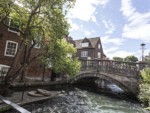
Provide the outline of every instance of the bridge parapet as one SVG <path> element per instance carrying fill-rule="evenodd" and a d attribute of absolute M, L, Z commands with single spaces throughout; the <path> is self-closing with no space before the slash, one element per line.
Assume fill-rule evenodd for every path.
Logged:
<path fill-rule="evenodd" d="M 149 67 L 149 64 L 144 62 L 137 63 L 129 62 L 114 61 L 112 60 L 82 60 L 81 63 L 82 64 L 81 71 L 88 71 L 92 70 L 92 71 L 94 70 L 99 72 L 103 72 L 106 73 L 119 75 L 123 76 L 138 77 L 137 74 L 138 76 L 139 71 L 146 67 Z"/>

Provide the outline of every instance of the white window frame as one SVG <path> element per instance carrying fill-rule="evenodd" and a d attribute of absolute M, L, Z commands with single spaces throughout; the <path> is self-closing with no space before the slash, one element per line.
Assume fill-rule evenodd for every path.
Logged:
<path fill-rule="evenodd" d="M 81 57 L 88 57 L 88 51 L 81 51 Z"/>
<path fill-rule="evenodd" d="M 0 64 L 0 77 L 2 77 L 1 70 L 2 72 L 2 68 L 8 68 L 9 71 L 10 66 Z M 6 73 L 2 76 L 6 76 L 7 73 Z M 7 70 L 7 72 L 8 72 L 8 71 Z"/>
<path fill-rule="evenodd" d="M 42 46 L 38 43 L 37 42 L 34 46 L 34 48 L 40 49 L 41 47 Z"/>
<path fill-rule="evenodd" d="M 99 45 L 98 43 L 98 49 L 102 48 L 101 47 L 100 43 Z"/>
<path fill-rule="evenodd" d="M 15 33 L 19 36 L 20 35 L 19 32 L 13 30 L 9 28 L 8 27 L 8 31 Z M 13 19 L 9 18 L 9 27 L 10 25 L 12 20 Z M 20 30 L 20 25 L 19 28 Z M 13 26 L 12 25 L 12 27 L 13 27 Z"/>
<path fill-rule="evenodd" d="M 98 58 L 101 58 L 101 52 L 98 52 L 97 54 Z"/>
<path fill-rule="evenodd" d="M 34 48 L 39 49 L 41 48 L 41 45 L 38 43 L 37 42 L 34 46 Z M 32 43 L 33 45 L 33 40 Z"/>
<path fill-rule="evenodd" d="M 6 43 L 4 56 L 14 57 L 16 54 L 18 46 L 18 43 L 13 41 L 7 40 Z M 7 48 L 9 41 L 11 43 L 15 43 L 16 45 L 16 49 L 14 55 L 12 55 L 6 54 L 7 50 Z"/>
<path fill-rule="evenodd" d="M 84 42 L 83 44 L 82 42 L 82 47 L 89 47 L 89 42 Z"/>

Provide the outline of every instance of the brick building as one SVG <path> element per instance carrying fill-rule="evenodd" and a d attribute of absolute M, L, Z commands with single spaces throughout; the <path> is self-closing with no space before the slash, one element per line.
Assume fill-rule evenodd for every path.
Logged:
<path fill-rule="evenodd" d="M 80 59 L 90 59 L 88 60 L 93 59 L 91 60 L 96 59 L 106 59 L 106 56 L 103 51 L 102 44 L 100 38 L 101 37 L 97 37 L 93 38 L 86 38 L 77 40 L 73 40 L 75 41 L 75 45 L 77 49 L 77 57 Z"/>
<path fill-rule="evenodd" d="M 4 26 L 0 23 L 0 71 L 3 72 L 1 71 L 7 72 L 13 62 L 14 59 L 17 52 L 17 50 L 21 42 L 20 38 L 19 37 L 17 32 L 9 29 Z M 26 75 L 30 77 L 39 77 L 39 78 L 43 76 L 43 72 L 44 68 L 43 67 L 37 60 L 35 60 L 28 66 L 27 70 Z M 33 49 L 32 48 L 31 56 L 30 58 L 34 57 L 34 56 L 40 52 L 41 52 L 40 46 L 39 45 L 35 45 Z M 47 69 L 45 73 L 45 76 L 48 77 L 51 75 L 51 70 L 49 69 Z M 4 76 L 7 74 L 3 73 L 5 74 L 0 73 L 0 76 Z M 22 59 L 19 59 L 18 63 L 20 63 Z M 22 50 L 22 55 L 23 57 L 24 53 Z M 17 66 L 16 69 L 17 71 Z M 15 69 L 14 70 L 15 72 Z"/>

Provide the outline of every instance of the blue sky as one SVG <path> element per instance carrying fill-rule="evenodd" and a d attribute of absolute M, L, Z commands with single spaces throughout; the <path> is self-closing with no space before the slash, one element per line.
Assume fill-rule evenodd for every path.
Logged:
<path fill-rule="evenodd" d="M 147 56 L 150 51 L 150 0 L 76 0 L 76 2 L 75 7 L 71 9 L 68 15 L 68 20 L 71 25 L 70 32 L 70 36 L 74 39 L 81 39 L 86 37 L 88 38 L 97 37 L 101 37 L 104 52 L 107 56 L 107 57 L 111 58 L 115 56 L 125 57 L 129 55 L 134 55 L 141 59 L 141 49 L 140 44 L 144 42 L 146 44 L 145 48 L 145 56 L 146 54 Z"/>

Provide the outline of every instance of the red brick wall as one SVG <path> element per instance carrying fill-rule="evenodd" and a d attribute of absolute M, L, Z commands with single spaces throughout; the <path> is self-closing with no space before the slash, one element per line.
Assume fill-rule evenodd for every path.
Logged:
<path fill-rule="evenodd" d="M 8 31 L 8 29 L 4 26 L 0 24 L 0 64 L 5 65 L 11 66 L 12 63 L 14 59 L 14 57 L 4 56 L 5 49 L 6 45 L 6 41 L 8 40 L 13 41 L 18 43 L 18 47 L 19 45 L 19 44 L 21 41 L 16 33 L 15 33 Z M 27 76 L 38 76 L 38 77 L 43 75 L 42 72 L 43 74 L 43 67 L 42 69 L 41 64 L 38 63 L 37 60 L 35 60 L 29 65 L 29 69 L 28 67 L 26 74 L 27 72 Z M 40 52 L 40 49 L 38 49 L 34 48 L 32 51 L 31 59 L 33 57 Z M 50 70 L 46 70 L 46 74 L 45 74 L 46 76 L 50 76 L 51 74 L 51 70 L 49 69 Z M 21 59 L 18 61 L 20 64 Z M 23 54 L 22 55 L 23 57 Z"/>

